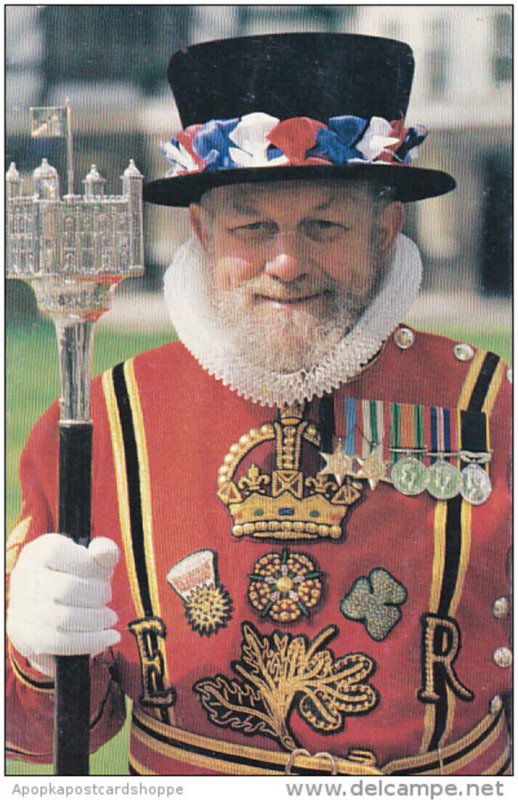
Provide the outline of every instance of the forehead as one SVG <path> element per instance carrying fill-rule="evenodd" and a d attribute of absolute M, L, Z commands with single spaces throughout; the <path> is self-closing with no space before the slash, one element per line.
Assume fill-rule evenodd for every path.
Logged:
<path fill-rule="evenodd" d="M 366 185 L 350 182 L 290 181 L 253 184 L 243 184 L 219 187 L 207 193 L 206 200 L 216 209 L 222 210 L 226 213 L 249 213 L 288 208 L 302 213 L 312 211 L 367 210 L 372 204 L 372 188 Z"/>

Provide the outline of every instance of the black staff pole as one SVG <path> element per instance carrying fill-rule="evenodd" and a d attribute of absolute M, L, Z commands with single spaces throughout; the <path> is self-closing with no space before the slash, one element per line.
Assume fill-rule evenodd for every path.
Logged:
<path fill-rule="evenodd" d="M 75 323 L 55 318 L 61 371 L 61 417 L 59 425 L 59 497 L 58 530 L 80 545 L 88 546 L 90 539 L 91 517 L 91 484 L 92 424 L 89 418 L 90 404 L 89 399 L 91 351 L 92 347 L 92 322 Z M 59 775 L 88 775 L 89 769 L 90 676 L 89 656 L 56 656 L 54 747 L 54 774 Z"/>
<path fill-rule="evenodd" d="M 51 315 L 57 331 L 61 381 L 59 436 L 59 494 L 58 529 L 80 545 L 89 546 L 91 524 L 91 483 L 92 427 L 90 416 L 91 355 L 94 323 L 111 305 L 110 289 L 124 278 L 140 276 L 144 273 L 142 191 L 143 177 L 131 159 L 122 177 L 122 195 L 104 195 L 104 181 L 94 164 L 84 180 L 84 195 L 75 195 L 73 182 L 71 111 L 68 101 L 63 107 L 31 108 L 31 136 L 39 138 L 66 137 L 68 192 L 61 198 L 58 173 L 45 158 L 33 174 L 33 192 L 27 196 L 21 195 L 21 178 L 13 162 L 6 175 L 7 218 L 7 277 L 27 280 L 33 287 L 40 310 Z M 56 657 L 54 769 L 56 775 L 87 775 L 89 771 L 89 752 L 90 680 L 88 655 L 66 655 Z"/>

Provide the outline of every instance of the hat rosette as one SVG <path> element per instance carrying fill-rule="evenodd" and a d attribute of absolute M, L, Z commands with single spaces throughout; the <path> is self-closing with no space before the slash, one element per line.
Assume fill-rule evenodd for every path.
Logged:
<path fill-rule="evenodd" d="M 173 54 L 168 73 L 184 129 L 161 147 L 170 167 L 165 178 L 148 183 L 143 194 L 148 202 L 182 207 L 199 200 L 205 191 L 223 185 L 294 180 L 365 180 L 392 189 L 395 198 L 405 202 L 444 194 L 455 187 L 455 180 L 443 171 L 415 167 L 417 149 L 427 136 L 427 130 L 421 125 L 406 127 L 405 120 L 414 70 L 413 52 L 406 44 L 389 39 L 347 34 L 283 34 L 237 38 L 196 45 Z"/>

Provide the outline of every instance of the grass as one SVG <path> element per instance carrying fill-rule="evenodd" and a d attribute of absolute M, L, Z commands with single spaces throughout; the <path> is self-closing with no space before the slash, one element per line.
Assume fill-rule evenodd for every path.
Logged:
<path fill-rule="evenodd" d="M 20 492 L 17 479 L 18 462 L 25 441 L 35 421 L 59 394 L 59 378 L 55 337 L 52 324 L 40 320 L 24 325 L 12 325 L 7 328 L 5 355 L 6 368 L 6 522 L 8 531 L 15 525 L 20 505 Z M 116 332 L 100 327 L 95 335 L 93 374 L 98 374 L 113 365 L 140 352 L 165 343 L 173 338 L 169 329 L 152 332 Z M 451 327 L 439 329 L 436 325 L 429 325 L 428 330 L 462 341 L 467 341 L 478 347 L 496 352 L 511 362 L 511 334 L 508 329 L 497 325 L 470 329 L 466 326 Z M 91 773 L 97 775 L 126 775 L 129 728 L 127 724 L 122 732 L 91 758 Z M 51 773 L 51 768 L 14 761 L 9 761 L 6 775 L 45 775 Z"/>

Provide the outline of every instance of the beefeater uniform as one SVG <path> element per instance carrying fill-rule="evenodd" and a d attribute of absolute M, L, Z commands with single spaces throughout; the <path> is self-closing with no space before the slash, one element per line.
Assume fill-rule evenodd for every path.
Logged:
<path fill-rule="evenodd" d="M 511 388 L 501 358 L 442 338 L 399 328 L 363 373 L 328 396 L 278 411 L 244 400 L 207 374 L 179 342 L 151 351 L 112 369 L 94 383 L 93 534 L 113 537 L 123 553 L 114 575 L 112 606 L 119 614 L 120 645 L 93 659 L 92 749 L 111 738 L 124 722 L 124 694 L 133 700 L 129 765 L 131 774 L 510 775 L 510 753 L 504 706 L 511 679 L 508 623 L 509 479 Z M 39 763 L 51 760 L 53 685 L 9 646 L 7 662 L 7 744 L 9 756 Z M 22 457 L 23 511 L 7 550 L 11 568 L 23 543 L 57 527 L 57 410 L 54 406 L 35 427 Z M 476 464 L 489 478 L 449 499 L 439 499 L 419 485 L 421 471 L 412 472 L 408 459 L 418 460 L 427 469 L 446 463 L 458 473 Z M 447 494 L 445 476 L 435 493 Z"/>

